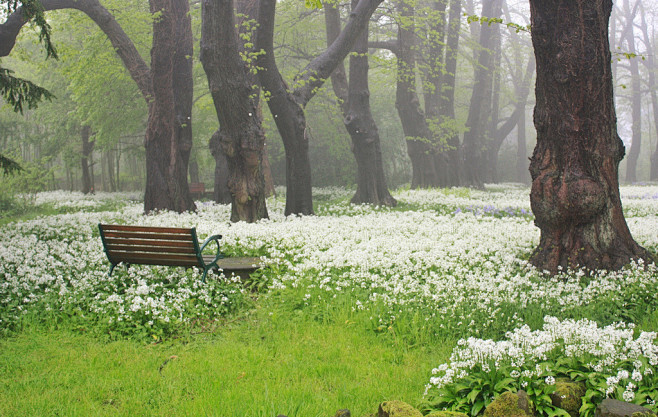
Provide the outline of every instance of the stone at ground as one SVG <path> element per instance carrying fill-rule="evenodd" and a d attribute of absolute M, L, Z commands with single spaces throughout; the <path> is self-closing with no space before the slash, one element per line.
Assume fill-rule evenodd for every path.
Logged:
<path fill-rule="evenodd" d="M 555 385 L 555 392 L 549 396 L 551 396 L 552 404 L 565 410 L 573 417 L 579 417 L 579 411 L 582 405 L 582 398 L 586 393 L 586 385 L 582 382 L 575 382 L 568 378 L 557 378 Z"/>
<path fill-rule="evenodd" d="M 422 417 L 422 413 L 410 405 L 404 402 L 400 401 L 388 401 L 380 404 L 378 412 L 377 417 Z"/>
<path fill-rule="evenodd" d="M 484 417 L 533 417 L 534 414 L 531 408 L 529 397 L 525 391 L 520 390 L 516 393 L 506 392 L 495 398 L 487 407 L 484 413 Z"/>
<path fill-rule="evenodd" d="M 634 404 L 612 399 L 606 399 L 596 408 L 594 416 L 597 417 L 654 417 L 657 415 L 647 408 Z"/>
<path fill-rule="evenodd" d="M 468 415 L 464 413 L 452 411 L 434 411 L 425 416 L 426 417 L 468 417 Z"/>
<path fill-rule="evenodd" d="M 346 409 L 341 409 L 337 411 L 334 417 L 351 417 L 351 413 L 350 410 Z"/>

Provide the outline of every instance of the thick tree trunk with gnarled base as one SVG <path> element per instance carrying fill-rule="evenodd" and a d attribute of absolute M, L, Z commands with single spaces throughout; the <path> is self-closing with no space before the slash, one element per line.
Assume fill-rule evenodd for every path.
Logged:
<path fill-rule="evenodd" d="M 611 0 L 531 0 L 532 36 L 537 63 L 536 104 L 534 120 L 538 136 L 530 167 L 532 177 L 531 204 L 541 235 L 540 243 L 531 258 L 531 263 L 540 269 L 556 273 L 559 267 L 584 267 L 588 269 L 618 269 L 633 259 L 651 260 L 651 255 L 633 240 L 623 215 L 618 186 L 618 165 L 624 155 L 624 146 L 617 134 L 608 39 L 608 22 L 612 6 Z"/>
<path fill-rule="evenodd" d="M 265 138 L 261 123 L 259 104 L 259 89 L 253 86 L 257 83 L 240 55 L 242 49 L 236 29 L 235 4 L 233 0 L 203 0 L 202 5 L 202 22 L 201 61 L 207 76 L 211 93 L 220 125 L 220 130 L 213 135 L 210 144 L 219 169 L 221 161 L 220 150 L 225 159 L 228 169 L 228 179 L 227 184 L 232 204 L 231 221 L 255 222 L 268 216 L 266 206 L 265 187 L 262 162 L 264 150 Z M 253 15 L 256 11 L 243 9 L 244 15 Z M 215 190 L 216 197 L 220 197 L 219 190 Z"/>

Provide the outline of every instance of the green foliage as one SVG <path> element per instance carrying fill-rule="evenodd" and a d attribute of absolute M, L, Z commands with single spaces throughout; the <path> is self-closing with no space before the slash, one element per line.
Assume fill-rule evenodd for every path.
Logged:
<path fill-rule="evenodd" d="M 9 175 L 18 171 L 22 170 L 21 166 L 18 163 L 11 159 L 1 154 L 0 155 L 0 168 L 4 173 L 4 175 Z"/>
<path fill-rule="evenodd" d="M 322 6 L 322 1 L 320 0 L 305 0 L 305 6 L 308 8 L 320 9 L 324 6 Z"/>
<path fill-rule="evenodd" d="M 12 107 L 15 112 L 23 113 L 25 107 L 32 109 L 37 107 L 38 103 L 44 99 L 50 101 L 54 96 L 51 92 L 27 80 L 12 76 L 13 71 L 0 67 L 0 93 L 7 103 Z"/>
<path fill-rule="evenodd" d="M 26 104 L 29 109 L 36 108 L 38 103 L 44 99 L 51 100 L 54 96 L 47 90 L 34 84 L 30 81 L 12 76 L 12 71 L 4 68 L 0 67 L 0 93 L 5 100 L 12 106 L 14 111 L 22 113 Z M 46 51 L 46 58 L 52 57 L 57 59 L 57 53 L 55 48 L 51 41 L 51 28 L 45 18 L 44 11 L 40 1 L 36 0 L 3 0 L 0 4 L 5 4 L 9 13 L 15 12 L 19 6 L 22 6 L 23 17 L 27 22 L 32 21 L 40 30 L 39 37 L 39 41 L 43 43 Z"/>
<path fill-rule="evenodd" d="M 521 25 L 511 22 L 505 23 L 502 18 L 492 18 L 483 16 L 463 14 L 467 17 L 467 23 L 479 22 L 480 24 L 485 25 L 491 26 L 493 24 L 499 24 L 504 25 L 509 28 L 515 30 L 516 33 L 523 32 L 531 32 L 531 25 Z"/>
<path fill-rule="evenodd" d="M 24 163 L 21 170 L 10 175 L 3 177 L 0 183 L 0 220 L 7 220 L 19 216 L 23 216 L 36 211 L 35 203 L 36 193 L 50 188 L 52 179 L 52 169 L 45 168 L 43 164 L 35 163 Z"/>

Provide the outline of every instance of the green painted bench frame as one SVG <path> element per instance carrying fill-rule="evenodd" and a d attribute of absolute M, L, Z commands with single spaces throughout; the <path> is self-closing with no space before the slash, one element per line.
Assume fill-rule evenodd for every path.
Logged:
<path fill-rule="evenodd" d="M 108 276 L 110 276 L 118 263 L 123 263 L 128 267 L 132 264 L 195 267 L 203 270 L 202 281 L 205 282 L 208 271 L 214 268 L 221 269 L 217 262 L 225 256 L 220 250 L 219 241 L 222 235 L 213 235 L 206 239 L 200 247 L 199 245 L 195 228 L 174 228 L 99 224 L 99 230 L 104 250 L 111 264 Z M 203 250 L 212 242 L 216 242 L 217 248 L 215 255 L 202 255 Z"/>

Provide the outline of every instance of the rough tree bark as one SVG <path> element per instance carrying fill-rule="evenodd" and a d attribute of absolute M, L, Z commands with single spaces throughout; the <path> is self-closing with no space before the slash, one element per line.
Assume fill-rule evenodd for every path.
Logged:
<path fill-rule="evenodd" d="M 608 38 L 608 24 L 612 6 L 612 0 L 531 0 L 532 39 L 537 63 L 536 104 L 534 118 L 538 136 L 530 167 L 532 179 L 531 204 L 535 217 L 535 224 L 541 229 L 541 240 L 530 260 L 538 269 L 556 273 L 559 267 L 583 267 L 590 270 L 603 269 L 618 269 L 633 259 L 651 260 L 651 255 L 633 240 L 623 215 L 619 192 L 618 166 L 624 155 L 624 146 L 617 133 Z"/>
<path fill-rule="evenodd" d="M 221 169 L 219 150 L 226 159 L 228 170 L 227 186 L 231 196 L 232 207 L 231 222 L 241 221 L 252 222 L 268 217 L 266 206 L 265 186 L 263 172 L 263 157 L 265 137 L 262 127 L 259 109 L 259 89 L 255 85 L 250 69 L 240 55 L 241 49 L 236 23 L 233 0 L 202 0 L 202 22 L 201 61 L 207 76 L 220 126 L 220 130 L 214 134 L 211 140 L 211 147 L 217 162 L 217 169 Z M 216 190 L 217 197 L 221 197 L 220 190 Z"/>
<path fill-rule="evenodd" d="M 341 107 L 344 118 L 344 124 L 352 140 L 352 149 L 357 165 L 357 189 L 351 201 L 357 204 L 370 204 L 390 206 L 394 206 L 398 203 L 391 195 L 388 189 L 384 172 L 379 134 L 377 127 L 371 113 L 369 97 L 368 74 L 369 69 L 367 52 L 368 42 L 368 32 L 367 27 L 358 37 L 354 46 L 354 54 L 350 56 L 349 85 L 346 79 L 344 66 L 340 63 L 331 75 L 333 90 L 341 102 Z M 335 4 L 324 4 L 328 47 L 337 38 L 340 32 L 340 19 L 338 10 Z M 352 7 L 356 7 L 356 1 L 352 0 Z"/>
<path fill-rule="evenodd" d="M 308 152 L 309 146 L 304 108 L 319 88 L 349 53 L 358 35 L 364 30 L 370 17 L 382 0 L 360 0 L 357 6 L 353 9 L 348 21 L 335 41 L 321 54 L 310 62 L 295 78 L 295 88 L 291 90 L 284 81 L 277 67 L 274 55 L 274 23 L 276 0 L 261 0 L 258 15 L 257 48 L 266 52 L 258 57 L 259 77 L 263 88 L 268 98 L 268 105 L 283 141 L 286 155 L 286 185 L 287 185 L 285 214 L 313 215 L 313 208 L 311 184 L 311 170 Z"/>
<path fill-rule="evenodd" d="M 192 47 L 191 24 L 188 0 L 149 0 L 151 13 L 159 13 L 159 17 L 153 21 L 153 40 L 151 52 L 151 73 L 153 89 L 153 100 L 150 106 L 145 142 L 146 158 L 146 187 L 144 199 L 144 213 L 165 209 L 180 212 L 197 210 L 195 204 L 189 193 L 187 178 L 189 158 L 191 147 L 191 116 L 192 90 L 191 85 L 192 63 Z"/>

